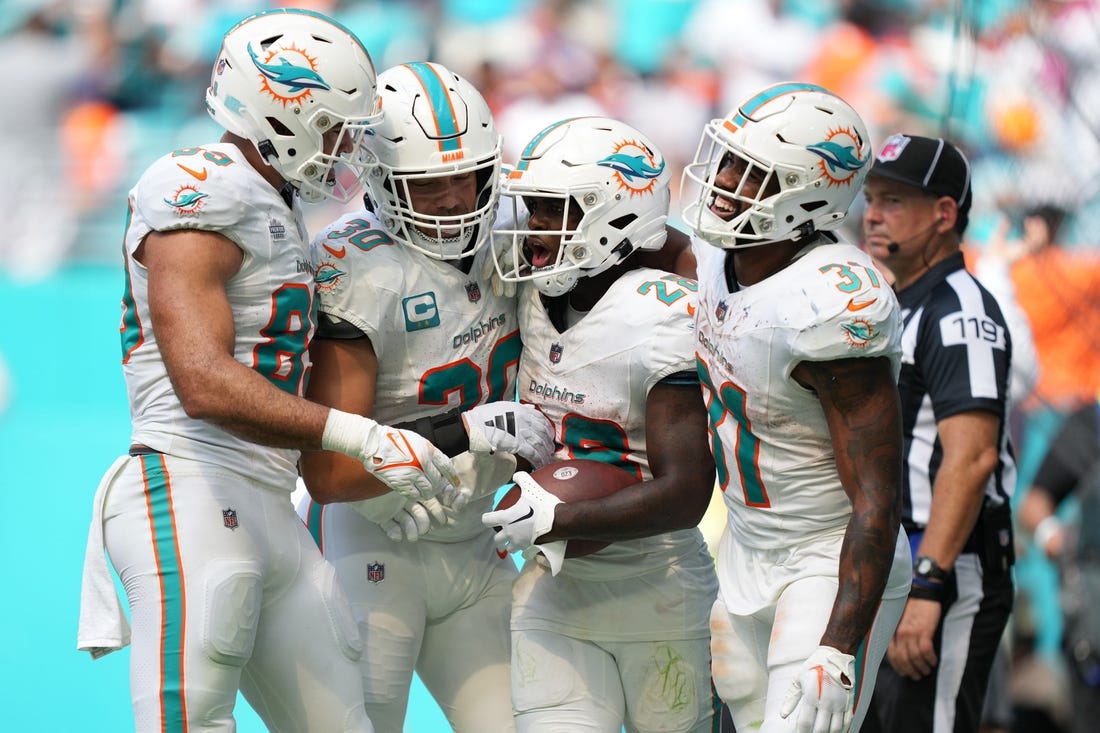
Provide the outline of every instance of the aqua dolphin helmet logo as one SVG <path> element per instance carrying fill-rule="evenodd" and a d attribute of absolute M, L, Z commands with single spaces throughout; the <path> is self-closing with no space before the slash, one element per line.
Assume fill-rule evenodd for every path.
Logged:
<path fill-rule="evenodd" d="M 865 158 L 860 158 L 857 151 L 863 144 L 857 132 L 847 128 L 830 131 L 826 140 L 806 146 L 807 150 L 821 158 L 818 165 L 831 186 L 849 185 L 851 180 L 870 160 L 870 154 Z"/>
<path fill-rule="evenodd" d="M 263 90 L 285 106 L 290 103 L 304 100 L 310 96 L 313 89 L 330 90 L 331 86 L 317 73 L 315 60 L 303 50 L 293 45 L 283 48 L 273 47 L 267 51 L 266 57 L 262 59 L 254 52 L 251 43 L 248 47 L 248 52 L 255 66 L 262 76 Z"/>
<path fill-rule="evenodd" d="M 617 145 L 614 153 L 598 161 L 597 165 L 611 169 L 622 188 L 629 191 L 632 196 L 652 192 L 658 179 L 665 170 L 665 160 L 656 158 L 650 147 L 636 140 L 624 140 Z"/>

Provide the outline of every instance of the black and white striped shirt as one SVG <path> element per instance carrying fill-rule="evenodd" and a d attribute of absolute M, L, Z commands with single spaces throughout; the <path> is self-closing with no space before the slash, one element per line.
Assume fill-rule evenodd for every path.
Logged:
<path fill-rule="evenodd" d="M 903 311 L 902 364 L 899 381 L 905 442 L 903 523 L 908 533 L 924 530 L 931 508 L 932 488 L 943 457 L 936 422 L 964 411 L 983 410 L 993 412 L 1001 419 L 999 461 L 985 488 L 986 503 L 995 506 L 1008 502 L 1016 482 L 1016 466 L 1008 435 L 1006 413 L 1012 343 L 1001 310 L 994 297 L 967 272 L 960 252 L 935 265 L 917 281 L 897 294 Z"/>

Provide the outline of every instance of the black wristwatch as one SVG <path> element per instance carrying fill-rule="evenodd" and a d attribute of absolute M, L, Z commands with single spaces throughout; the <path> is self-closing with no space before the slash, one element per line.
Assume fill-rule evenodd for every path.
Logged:
<path fill-rule="evenodd" d="M 934 561 L 931 557 L 922 555 L 917 558 L 914 564 L 910 597 L 925 600 L 943 601 L 945 593 L 945 582 L 949 574 Z"/>
<path fill-rule="evenodd" d="M 927 581 L 942 583 L 947 579 L 947 573 L 931 557 L 923 555 L 917 558 L 913 568 L 914 577 L 918 577 Z"/>

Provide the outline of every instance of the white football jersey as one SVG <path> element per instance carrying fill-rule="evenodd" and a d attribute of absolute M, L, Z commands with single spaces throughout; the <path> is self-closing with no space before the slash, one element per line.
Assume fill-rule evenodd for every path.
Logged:
<path fill-rule="evenodd" d="M 390 425 L 439 414 L 458 407 L 464 410 L 488 402 L 514 398 L 516 373 L 521 346 L 513 299 L 494 295 L 488 281 L 479 281 L 485 256 L 491 255 L 489 246 L 478 251 L 468 275 L 447 262 L 436 260 L 394 241 L 373 214 L 365 211 L 340 217 L 313 239 L 312 252 L 320 310 L 355 326 L 369 338 L 379 362 L 372 419 Z M 434 530 L 423 539 L 447 541 L 484 531 L 479 514 L 491 509 L 492 493 L 467 505 L 458 526 Z M 495 487 L 475 487 L 476 494 Z M 389 501 L 386 496 L 371 501 Z"/>
<path fill-rule="evenodd" d="M 607 462 L 633 472 L 642 480 L 652 478 L 648 462 L 645 425 L 647 396 L 654 384 L 673 373 L 695 370 L 693 347 L 695 281 L 653 269 L 637 269 L 624 274 L 580 321 L 560 333 L 551 321 L 537 288 L 527 284 L 520 289 L 519 317 L 525 344 L 520 362 L 518 393 L 522 401 L 534 404 L 553 422 L 558 446 L 556 460 L 583 458 Z M 645 538 L 619 541 L 592 555 L 566 560 L 561 573 L 579 578 L 600 580 L 631 577 L 670 565 L 687 556 L 696 554 L 704 544 L 700 530 L 694 528 Z"/>
<path fill-rule="evenodd" d="M 852 509 L 838 475 L 828 427 L 817 396 L 790 377 L 799 362 L 882 356 L 890 358 L 896 379 L 900 362 L 900 314 L 892 289 L 864 252 L 848 244 L 824 244 L 812 248 L 785 268 L 757 284 L 730 292 L 723 269 L 727 252 L 696 240 L 693 247 L 698 263 L 697 353 L 704 396 L 707 402 L 719 482 L 727 506 L 730 533 L 742 544 L 760 550 L 776 549 L 810 538 L 844 531 Z"/>
<path fill-rule="evenodd" d="M 293 209 L 245 160 L 236 146 L 222 143 L 178 150 L 153 162 L 129 193 L 129 217 L 125 236 L 126 286 L 122 304 L 121 334 L 124 376 L 128 391 L 133 429 L 132 440 L 168 454 L 214 463 L 263 482 L 293 489 L 299 451 L 255 445 L 204 421 L 187 417 L 170 383 L 149 314 L 147 271 L 133 256 L 149 232 L 179 229 L 197 229 L 219 233 L 237 244 L 245 253 L 241 268 L 227 283 L 227 294 L 232 310 L 235 334 L 234 357 L 289 393 L 301 396 L 310 364 L 306 350 L 315 326 L 313 279 L 304 224 L 295 198 Z"/>

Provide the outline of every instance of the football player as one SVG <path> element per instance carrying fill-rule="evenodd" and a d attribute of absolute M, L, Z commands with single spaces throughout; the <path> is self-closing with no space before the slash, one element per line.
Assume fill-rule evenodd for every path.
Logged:
<path fill-rule="evenodd" d="M 635 474 L 637 482 L 605 498 L 562 503 L 525 473 L 515 475 L 523 493 L 512 507 L 484 514 L 484 524 L 498 527 L 497 546 L 529 557 L 514 587 L 512 617 L 512 694 L 517 730 L 641 731 L 646 730 L 711 731 L 715 705 L 710 678 L 708 616 L 717 588 L 712 560 L 697 525 L 713 491 L 714 467 L 706 435 L 706 411 L 699 397 L 692 338 L 695 281 L 639 265 L 640 253 L 658 251 L 666 241 L 670 170 L 662 154 L 642 133 L 618 121 L 597 116 L 562 120 L 534 136 L 503 185 L 504 219 L 517 223 L 494 232 L 502 280 L 520 283 L 519 324 L 524 343 L 519 372 L 519 398 L 535 405 L 554 422 L 558 460 L 584 458 L 607 462 Z M 564 559 L 567 539 L 612 540 L 608 547 L 586 556 Z"/>
<path fill-rule="evenodd" d="M 731 709 L 737 731 L 800 731 L 818 733 L 858 730 L 866 711 L 876 672 L 904 606 L 910 575 L 909 549 L 900 521 L 901 427 L 897 386 L 901 334 L 897 298 L 867 255 L 834 236 L 871 165 L 872 153 L 864 123 L 847 103 L 821 87 L 789 82 L 764 89 L 705 128 L 694 160 L 684 171 L 684 218 L 695 233 L 700 292 L 695 321 L 698 367 L 710 420 L 711 441 L 729 518 L 718 551 L 719 596 L 710 615 L 715 688 Z"/>
<path fill-rule="evenodd" d="M 314 366 L 307 395 L 333 407 L 413 429 L 456 460 L 464 485 L 474 488 L 474 498 L 464 510 L 445 513 L 437 501 L 415 502 L 394 494 L 350 503 L 377 481 L 364 467 L 335 452 L 302 455 L 302 474 L 312 499 L 298 505 L 349 596 L 367 644 L 361 662 L 369 715 L 379 732 L 401 733 L 414 669 L 458 733 L 511 730 L 508 617 L 515 565 L 505 553 L 499 554 L 479 519 L 516 468 L 515 456 L 534 468 L 549 460 L 553 437 L 549 422 L 534 408 L 514 401 L 516 370 L 521 346 L 514 298 L 497 294 L 483 275 L 487 240 L 498 206 L 501 142 L 485 100 L 468 81 L 437 63 L 408 63 L 385 70 L 377 80 L 385 120 L 371 132 L 368 144 L 377 159 L 367 178 L 366 210 L 339 218 L 313 240 L 313 258 L 321 312 L 318 336 L 310 348 Z"/>
<path fill-rule="evenodd" d="M 370 731 L 357 665 L 362 642 L 332 571 L 300 523 L 289 497 L 295 486 L 299 449 L 337 449 L 380 478 L 376 490 L 424 500 L 459 482 L 449 459 L 423 439 L 301 398 L 310 365 L 306 349 L 314 330 L 313 279 L 299 198 L 349 200 L 365 172 L 364 136 L 377 119 L 374 69 L 364 46 L 345 28 L 317 13 L 281 9 L 248 17 L 226 33 L 206 96 L 210 114 L 226 131 L 220 142 L 177 150 L 153 163 L 131 191 L 124 249 L 126 276 L 121 325 L 122 358 L 133 423 L 132 446 L 105 475 L 96 496 L 89 538 L 78 645 L 99 656 L 131 640 L 103 554 L 104 543 L 129 597 L 132 620 L 131 688 L 136 731 L 231 730 L 238 687 L 272 730 Z M 465 497 L 448 489 L 456 506 Z"/>

